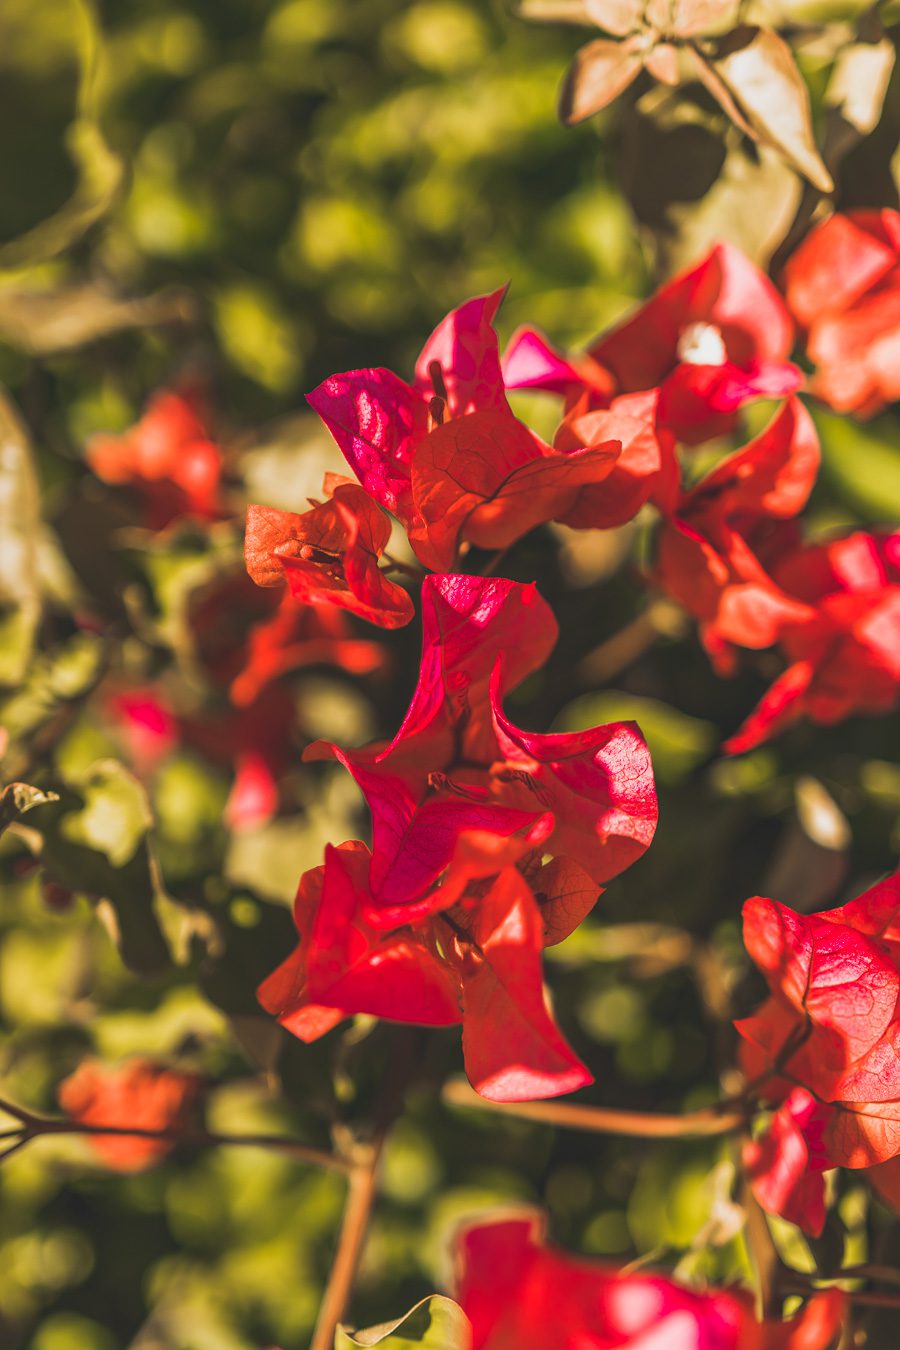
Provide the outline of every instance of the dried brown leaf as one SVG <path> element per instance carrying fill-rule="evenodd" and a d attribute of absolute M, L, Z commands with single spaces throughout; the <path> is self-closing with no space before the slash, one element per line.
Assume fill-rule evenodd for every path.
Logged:
<path fill-rule="evenodd" d="M 606 39 L 598 39 L 581 47 L 568 71 L 560 94 L 559 111 L 561 120 L 568 125 L 574 125 L 593 115 L 608 105 L 632 83 L 642 68 L 642 58 L 629 49 L 628 44 Z"/>
<path fill-rule="evenodd" d="M 723 40 L 709 61 L 700 54 L 700 74 L 709 89 L 739 126 L 761 142 L 772 147 L 819 191 L 826 193 L 833 190 L 833 181 L 817 149 L 813 134 L 808 92 L 787 43 L 772 30 L 744 27 L 736 30 Z M 714 79 L 703 78 L 708 71 L 712 72 Z"/>

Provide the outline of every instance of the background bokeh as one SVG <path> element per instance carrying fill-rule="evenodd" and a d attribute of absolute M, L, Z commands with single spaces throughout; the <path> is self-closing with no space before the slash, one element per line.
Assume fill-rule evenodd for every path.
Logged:
<path fill-rule="evenodd" d="M 204 710 L 220 697 L 197 659 L 196 599 L 240 569 L 240 516 L 247 499 L 296 509 L 339 460 L 302 396 L 330 372 L 377 363 L 407 372 L 431 326 L 463 298 L 511 282 L 500 320 L 504 337 L 527 318 L 564 344 L 584 341 L 649 290 L 655 274 L 724 232 L 767 263 L 778 245 L 757 210 L 712 193 L 726 154 L 741 155 L 699 94 L 687 142 L 695 179 L 671 171 L 685 134 L 650 105 L 565 130 L 555 120 L 556 87 L 581 35 L 522 23 L 498 0 L 107 0 L 94 11 L 72 0 L 2 0 L 0 41 L 0 378 L 27 419 L 41 493 L 35 584 L 44 617 L 29 635 L 13 623 L 22 582 L 5 567 L 1 720 L 13 745 L 3 774 L 77 792 L 52 856 L 60 896 L 33 869 L 19 835 L 0 848 L 0 1076 L 7 1096 L 53 1110 L 56 1086 L 84 1055 L 162 1054 L 199 1069 L 213 1081 L 207 1119 L 214 1128 L 290 1130 L 324 1144 L 330 1118 L 364 1119 L 385 1066 L 398 1055 L 422 1056 L 421 1082 L 388 1145 L 379 1205 L 353 1306 L 365 1325 L 395 1315 L 447 1280 L 447 1236 L 462 1213 L 512 1197 L 543 1204 L 563 1245 L 625 1261 L 648 1256 L 689 1273 L 729 1279 L 745 1270 L 729 1199 L 733 1170 L 727 1146 L 640 1143 L 572 1134 L 442 1107 L 434 1088 L 462 1066 L 456 1030 L 407 1039 L 365 1021 L 305 1048 L 259 1017 L 251 991 L 291 942 L 288 908 L 300 871 L 319 862 L 322 846 L 366 830 L 356 791 L 337 767 L 298 765 L 301 745 L 321 734 L 357 742 L 394 732 L 415 680 L 418 631 L 354 634 L 384 644 L 385 667 L 362 680 L 319 666 L 289 676 L 293 748 L 278 818 L 252 831 L 230 832 L 223 818 L 231 768 L 197 743 L 172 749 L 141 785 L 123 769 L 90 778 L 91 766 L 129 756 L 103 701 L 88 697 L 110 658 L 119 683 L 166 679 Z M 590 655 L 644 609 L 645 526 L 587 538 L 548 527 L 518 544 L 503 565 L 507 576 L 540 582 L 564 633 L 551 662 L 510 700 L 515 719 L 543 730 L 636 716 L 651 744 L 662 797 L 657 841 L 547 964 L 559 1020 L 599 1079 L 587 1099 L 671 1110 L 713 1100 L 730 1041 L 714 1018 L 729 997 L 748 1010 L 758 993 L 739 944 L 740 901 L 759 892 L 808 910 L 856 893 L 895 863 L 900 837 L 897 717 L 800 729 L 738 761 L 717 754 L 774 672 L 763 655 L 733 681 L 716 681 L 690 627 L 663 613 L 660 639 L 629 659 L 616 649 Z M 239 1350 L 303 1346 L 313 1323 L 343 1202 L 343 1182 L 270 1154 L 236 1149 L 177 1155 L 146 1174 L 110 1175 L 75 1141 L 39 1141 L 0 1168 L 0 1344 L 12 1350 Z M 185 377 L 201 382 L 228 461 L 233 520 L 151 536 L 119 494 L 98 485 L 83 461 L 88 437 L 132 425 L 153 389 Z M 817 413 L 826 461 L 809 516 L 810 531 L 899 519 L 900 423 L 891 412 L 864 428 Z M 79 872 L 79 846 L 115 870 L 119 920 L 145 891 L 157 917 L 135 919 L 131 957 L 159 939 L 176 960 L 146 978 L 125 966 Z M 892 84 L 880 126 L 848 159 L 843 204 L 897 204 L 892 165 L 900 98 Z M 821 96 L 835 51 L 825 40 L 802 55 L 814 96 Z M 764 160 L 763 202 L 800 191 Z M 860 1191 L 850 1185 L 840 1209 L 851 1235 L 864 1221 Z M 110 623 L 105 637 L 79 621 L 86 610 Z M 532 399 L 528 413 L 547 426 L 552 410 Z"/>

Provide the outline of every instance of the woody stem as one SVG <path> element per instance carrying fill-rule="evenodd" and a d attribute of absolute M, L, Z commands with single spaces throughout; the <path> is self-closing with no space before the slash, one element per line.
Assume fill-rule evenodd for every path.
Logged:
<path fill-rule="evenodd" d="M 361 1253 L 376 1192 L 377 1170 L 384 1136 L 361 1152 L 358 1160 L 350 1166 L 348 1193 L 337 1247 L 309 1350 L 332 1350 L 335 1332 L 347 1306 Z"/>
<path fill-rule="evenodd" d="M 453 1080 L 444 1087 L 443 1098 L 452 1105 L 477 1107 L 545 1124 L 593 1132 L 645 1138 L 668 1138 L 713 1137 L 734 1133 L 746 1126 L 746 1113 L 742 1110 L 713 1107 L 682 1114 L 647 1113 L 562 1103 L 554 1101 L 526 1102 L 494 1102 L 481 1097 L 463 1080 Z"/>
<path fill-rule="evenodd" d="M 843 1290 L 846 1298 L 857 1305 L 875 1308 L 894 1309 L 900 1311 L 900 1292 L 851 1290 Z M 779 1294 L 797 1294 L 806 1297 L 823 1287 L 823 1282 L 817 1277 L 807 1276 L 800 1272 L 790 1270 L 779 1284 Z M 824 1283 L 824 1287 L 829 1287 L 837 1281 L 853 1277 L 842 1274 L 831 1277 Z"/>
<path fill-rule="evenodd" d="M 684 615 L 681 609 L 666 599 L 658 598 L 617 632 L 587 653 L 577 665 L 576 674 L 581 684 L 590 685 L 609 682 L 614 679 L 643 655 L 663 636 L 677 636 L 684 628 Z"/>
<path fill-rule="evenodd" d="M 417 1028 L 407 1027 L 396 1039 L 389 1073 L 375 1114 L 372 1142 L 357 1144 L 350 1154 L 349 1185 L 337 1246 L 309 1350 L 332 1350 L 335 1333 L 348 1305 L 377 1190 L 378 1167 L 385 1142 L 393 1124 L 403 1110 L 407 1090 L 419 1066 L 419 1034 Z"/>

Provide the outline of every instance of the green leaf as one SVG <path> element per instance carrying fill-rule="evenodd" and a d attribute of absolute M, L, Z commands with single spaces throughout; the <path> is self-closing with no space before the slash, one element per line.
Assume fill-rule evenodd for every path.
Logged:
<path fill-rule="evenodd" d="M 106 648 L 102 640 L 90 634 L 78 634 L 49 654 L 39 653 L 33 660 L 23 683 L 0 702 L 0 723 L 10 737 L 10 748 L 5 758 L 6 771 L 11 776 L 22 774 L 30 761 L 35 740 L 46 732 L 48 740 L 42 747 L 42 753 L 51 748 L 56 737 L 50 725 L 57 716 L 68 719 L 69 713 L 62 713 L 65 705 L 81 700 L 97 682 L 104 668 Z"/>
<path fill-rule="evenodd" d="M 15 823 L 32 808 L 43 804 L 59 800 L 57 793 L 43 790 L 23 782 L 15 782 L 7 785 L 0 793 L 0 834 L 11 824 Z"/>
<path fill-rule="evenodd" d="M 112 207 L 124 179 L 124 162 L 107 144 L 98 122 L 97 76 L 101 50 L 100 33 L 91 0 L 71 0 L 76 29 L 80 72 L 77 115 L 66 132 L 66 147 L 78 173 L 77 185 L 72 195 L 59 211 L 0 248 L 0 269 L 17 269 L 53 259 L 77 242 Z"/>
<path fill-rule="evenodd" d="M 404 1316 L 393 1322 L 363 1330 L 351 1332 L 340 1326 L 335 1335 L 335 1350 L 353 1350 L 353 1347 L 383 1345 L 395 1350 L 403 1350 L 407 1347 L 425 1347 L 429 1350 L 467 1350 L 471 1343 L 470 1325 L 461 1308 L 450 1299 L 439 1295 L 434 1295 L 421 1301 Z"/>
<path fill-rule="evenodd" d="M 876 523 L 894 521 L 900 518 L 900 457 L 897 452 L 898 429 L 896 419 L 889 415 L 872 420 L 863 426 L 849 418 L 816 409 L 813 414 L 821 442 L 825 475 L 838 490 L 845 501 L 867 521 Z"/>
<path fill-rule="evenodd" d="M 38 570 L 38 542 L 40 530 L 40 496 L 28 432 L 12 402 L 0 390 L 0 685 L 15 685 L 21 683 L 29 664 L 40 614 L 40 596 Z"/>
<path fill-rule="evenodd" d="M 610 722 L 632 720 L 637 722 L 650 748 L 655 775 L 662 782 L 675 783 L 683 779 L 712 753 L 717 739 L 716 729 L 711 723 L 693 717 L 656 700 L 613 691 L 581 696 L 567 706 L 556 721 L 555 731 L 571 732 Z"/>
<path fill-rule="evenodd" d="M 171 960 L 155 909 L 155 901 L 163 894 L 149 840 L 152 819 L 144 788 L 122 764 L 113 759 L 96 762 L 75 784 L 63 786 L 56 801 L 36 808 L 32 820 L 41 840 L 40 859 L 56 881 L 108 903 L 101 912 L 117 944 L 124 963 L 139 974 L 153 974 L 165 968 Z"/>

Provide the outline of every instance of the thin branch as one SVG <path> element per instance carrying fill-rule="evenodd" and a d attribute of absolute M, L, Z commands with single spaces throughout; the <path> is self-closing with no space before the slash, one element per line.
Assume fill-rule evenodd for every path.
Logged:
<path fill-rule="evenodd" d="M 823 1283 L 818 1277 L 807 1277 L 801 1272 L 790 1270 L 779 1284 L 779 1294 L 796 1294 L 806 1297 L 823 1287 L 832 1287 L 837 1281 L 839 1277 L 831 1277 Z M 875 1308 L 900 1310 L 900 1291 L 894 1291 L 842 1290 L 848 1300 L 857 1305 Z"/>
<path fill-rule="evenodd" d="M 7 1147 L 0 1152 L 0 1164 L 30 1141 L 30 1136 L 26 1135 L 22 1135 L 18 1140 Z"/>
<path fill-rule="evenodd" d="M 0 1115 L 8 1115 L 21 1122 L 23 1125 L 28 1126 L 40 1119 L 25 1109 L 10 1101 L 4 1098 L 0 1098 Z"/>
<path fill-rule="evenodd" d="M 668 1138 L 715 1137 L 737 1132 L 746 1126 L 747 1118 L 745 1111 L 715 1107 L 682 1114 L 645 1113 L 548 1101 L 532 1102 L 494 1102 L 481 1097 L 462 1079 L 455 1079 L 446 1084 L 443 1093 L 444 1100 L 455 1106 L 476 1107 L 550 1125 L 593 1132 L 644 1138 Z"/>
<path fill-rule="evenodd" d="M 816 1279 L 840 1280 L 853 1279 L 862 1279 L 895 1284 L 900 1283 L 900 1269 L 872 1264 L 862 1263 L 845 1267 L 827 1276 L 815 1275 Z"/>
<path fill-rule="evenodd" d="M 484 577 L 493 576 L 511 549 L 512 545 L 508 545 L 494 553 L 493 557 L 488 559 L 480 574 Z"/>
<path fill-rule="evenodd" d="M 4 1099 L 0 1099 L 0 1111 L 21 1121 L 21 1128 L 0 1133 L 0 1140 L 17 1138 L 16 1144 L 0 1157 L 0 1161 L 16 1148 L 43 1136 L 63 1136 L 67 1135 L 135 1138 L 153 1140 L 190 1148 L 227 1146 L 259 1148 L 288 1153 L 296 1160 L 327 1169 L 350 1172 L 352 1163 L 338 1155 L 285 1136 L 262 1134 L 240 1134 L 171 1128 L 154 1129 L 139 1127 L 89 1124 L 67 1119 L 55 1119 L 34 1114 Z"/>
<path fill-rule="evenodd" d="M 378 1167 L 385 1142 L 392 1126 L 403 1110 L 407 1090 L 418 1068 L 421 1029 L 407 1026 L 396 1040 L 390 1068 L 373 1121 L 373 1139 L 367 1143 L 358 1143 L 350 1153 L 350 1174 L 348 1192 L 337 1246 L 309 1350 L 332 1350 L 335 1333 L 349 1302 L 377 1190 Z"/>

